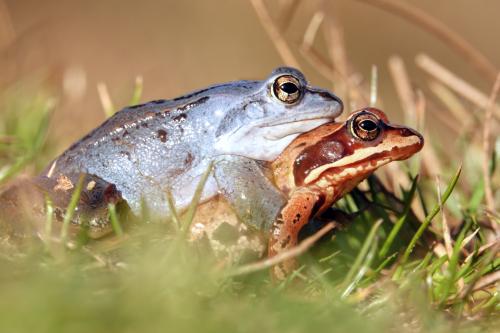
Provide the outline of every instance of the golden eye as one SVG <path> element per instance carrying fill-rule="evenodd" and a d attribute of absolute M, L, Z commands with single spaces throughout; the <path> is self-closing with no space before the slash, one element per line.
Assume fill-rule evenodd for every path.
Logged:
<path fill-rule="evenodd" d="M 284 75 L 277 78 L 274 82 L 272 88 L 273 94 L 281 101 L 288 104 L 292 104 L 298 101 L 300 97 L 301 93 L 300 85 L 299 80 L 294 77 L 290 75 Z"/>
<path fill-rule="evenodd" d="M 362 140 L 369 141 L 373 140 L 378 137 L 380 132 L 380 128 L 379 119 L 374 115 L 370 113 L 362 113 L 357 116 L 351 121 L 351 130 L 352 134 Z"/>

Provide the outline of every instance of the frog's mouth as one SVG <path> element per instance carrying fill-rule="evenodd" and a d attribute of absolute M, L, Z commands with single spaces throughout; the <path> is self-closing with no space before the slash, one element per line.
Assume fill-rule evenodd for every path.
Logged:
<path fill-rule="evenodd" d="M 296 115 L 287 119 L 266 119 L 250 127 L 241 127 L 223 136 L 218 137 L 214 145 L 214 149 L 218 155 L 238 155 L 258 160 L 271 161 L 278 157 L 281 152 L 300 134 L 309 131 L 334 119 L 332 116 L 325 115 L 325 113 L 317 113 L 314 115 L 300 118 Z"/>
<path fill-rule="evenodd" d="M 259 127 L 264 130 L 268 130 L 268 132 L 263 135 L 265 139 L 273 141 L 280 140 L 292 135 L 295 136 L 302 133 L 307 132 L 326 123 L 330 122 L 334 120 L 332 117 L 325 117 L 323 116 L 321 117 L 289 120 L 287 121 L 280 120 L 279 122 L 269 123 L 264 126 Z"/>

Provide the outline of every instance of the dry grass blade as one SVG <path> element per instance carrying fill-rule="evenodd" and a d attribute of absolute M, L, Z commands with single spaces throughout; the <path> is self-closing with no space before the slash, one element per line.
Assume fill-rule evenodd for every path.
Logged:
<path fill-rule="evenodd" d="M 470 241 L 472 241 L 477 234 L 480 230 L 480 228 L 477 228 L 476 230 L 471 233 L 471 234 L 464 238 L 464 239 L 461 245 L 461 246 L 464 251 L 464 248 L 468 245 Z"/>
<path fill-rule="evenodd" d="M 448 258 L 452 258 L 451 257 L 453 250 L 452 240 L 446 216 L 442 202 L 440 183 L 440 181 L 439 176 L 436 176 L 436 184 L 438 197 L 438 201 L 440 206 L 440 210 L 442 219 L 442 224 L 443 236 L 446 252 Z"/>
<path fill-rule="evenodd" d="M 496 272 L 489 274 L 478 280 L 473 289 L 473 291 L 476 291 L 482 289 L 491 285 L 499 281 L 500 281 L 500 271 L 496 271 Z"/>
<path fill-rule="evenodd" d="M 290 25 L 291 22 L 299 6 L 300 0 L 283 0 L 282 3 L 280 10 L 280 15 L 278 20 L 280 29 L 282 31 L 286 31 Z"/>
<path fill-rule="evenodd" d="M 416 93 L 415 109 L 416 113 L 416 129 L 420 131 L 424 131 L 425 129 L 426 109 L 427 105 L 426 98 L 424 94 L 421 90 L 417 90 Z"/>
<path fill-rule="evenodd" d="M 453 90 L 457 93 L 476 105 L 481 108 L 486 108 L 489 103 L 489 97 L 447 69 L 427 55 L 425 54 L 420 54 L 416 56 L 415 61 L 418 66 L 430 75 Z M 494 106 L 494 117 L 498 120 L 500 120 L 500 108 L 496 103 Z"/>
<path fill-rule="evenodd" d="M 482 164 L 484 185 L 485 197 L 486 205 L 489 211 L 495 213 L 495 204 L 491 181 L 490 168 L 490 159 L 492 154 L 491 139 L 491 121 L 495 104 L 500 88 L 500 74 L 499 72 L 491 93 L 484 117 L 483 134 L 483 160 Z M 495 231 L 498 231 L 498 225 L 492 221 L 491 224 Z"/>
<path fill-rule="evenodd" d="M 97 84 L 97 89 L 101 104 L 105 114 L 107 118 L 111 117 L 113 114 L 115 109 L 113 104 L 106 84 L 102 82 L 101 82 Z"/>
<path fill-rule="evenodd" d="M 328 15 L 325 19 L 325 23 L 323 26 L 325 30 L 326 35 L 328 39 L 327 47 L 329 56 L 333 64 L 333 67 L 340 73 L 341 77 L 345 79 L 346 88 L 348 88 L 348 80 L 350 73 L 345 45 L 343 30 L 338 21 L 333 15 Z"/>
<path fill-rule="evenodd" d="M 465 258 L 464 262 L 466 262 L 470 261 L 473 257 L 473 256 L 482 254 L 484 252 L 492 247 L 497 246 L 499 245 L 496 245 L 500 242 L 500 238 L 497 238 L 492 241 L 482 246 L 478 249 L 477 253 L 474 253 L 474 252 L 470 254 Z M 464 242 L 465 244 L 465 241 Z"/>
<path fill-rule="evenodd" d="M 428 83 L 429 88 L 440 101 L 446 106 L 446 110 L 450 112 L 453 116 L 452 118 L 459 121 L 461 125 L 459 129 L 462 130 L 465 128 L 471 128 L 474 123 L 474 118 L 470 111 L 466 109 L 460 101 L 455 94 L 442 84 L 434 80 Z"/>
<path fill-rule="evenodd" d="M 407 2 L 387 0 L 357 0 L 373 5 L 402 17 L 414 23 L 433 34 L 447 44 L 456 51 L 482 75 L 488 77 L 492 82 L 495 78 L 498 71 L 496 67 L 479 51 L 464 38 L 459 34 L 451 29 L 442 22 L 436 19 L 417 7 L 411 5 Z"/>
<path fill-rule="evenodd" d="M 406 122 L 410 125 L 415 125 L 416 121 L 415 119 L 416 113 L 415 97 L 411 83 L 403 61 L 401 57 L 397 56 L 392 56 L 389 60 L 388 64 L 390 72 L 396 88 L 397 93 L 404 111 Z"/>
<path fill-rule="evenodd" d="M 483 261 L 479 263 L 479 264 L 472 276 L 471 281 L 459 294 L 459 298 L 466 298 L 472 291 L 480 289 L 476 287 L 479 281 L 485 278 L 483 275 L 481 278 L 481 272 L 487 264 L 488 265 L 492 261 L 497 254 L 500 248 L 500 244 L 497 239 L 495 243 L 489 249 L 490 251 L 486 253 Z M 483 282 L 483 286 L 486 285 L 484 280 Z M 489 278 L 488 280 L 492 281 Z"/>
<path fill-rule="evenodd" d="M 312 47 L 301 46 L 300 51 L 306 61 L 321 75 L 325 78 L 333 82 L 335 77 L 336 73 L 334 69 L 328 62 L 323 55 L 322 55 Z"/>
<path fill-rule="evenodd" d="M 305 239 L 297 246 L 274 257 L 265 259 L 257 262 L 241 266 L 229 272 L 228 276 L 233 276 L 242 275 L 250 273 L 269 268 L 284 261 L 298 256 L 305 252 L 317 241 L 323 236 L 335 228 L 335 223 L 329 223 L 313 235 Z"/>
<path fill-rule="evenodd" d="M 261 23 L 265 29 L 274 45 L 280 55 L 282 59 L 287 65 L 300 69 L 300 66 L 297 60 L 293 54 L 290 47 L 281 33 L 279 28 L 272 18 L 270 14 L 265 5 L 264 1 L 260 0 L 250 0 L 250 1 L 254 8 Z"/>
<path fill-rule="evenodd" d="M 377 103 L 378 87 L 378 70 L 376 65 L 372 65 L 371 77 L 370 92 L 370 106 L 375 107 Z"/>
<path fill-rule="evenodd" d="M 315 68 L 318 73 L 322 75 L 327 79 L 333 82 L 335 81 L 335 75 L 337 74 L 331 64 L 318 52 L 313 47 L 316 36 L 320 27 L 323 22 L 325 16 L 323 11 L 318 11 L 313 15 L 305 32 L 300 50 L 305 59 Z"/>
<path fill-rule="evenodd" d="M 331 81 L 337 94 L 342 96 L 346 96 L 345 104 L 355 109 L 357 105 L 351 105 L 353 101 L 360 105 L 366 105 L 370 100 L 363 89 L 359 87 L 359 83 L 352 79 L 349 68 L 351 67 L 347 57 L 342 28 L 334 17 L 332 9 L 327 13 L 321 9 L 315 13 L 311 19 L 305 31 L 300 49 L 301 53 L 309 64 L 314 67 L 316 71 L 327 79 Z M 325 34 L 328 51 L 328 59 L 314 48 L 314 43 L 320 27 L 322 27 Z"/>
<path fill-rule="evenodd" d="M 305 48 L 312 48 L 314 44 L 315 38 L 322 23 L 325 17 L 324 12 L 320 11 L 317 11 L 313 16 L 310 21 L 308 26 L 304 34 L 302 45 Z"/>
<path fill-rule="evenodd" d="M 348 59 L 344 37 L 343 29 L 338 19 L 335 15 L 335 9 L 329 9 L 325 17 L 323 27 L 326 38 L 328 54 L 334 69 L 339 74 L 334 77 L 333 86 L 340 96 L 346 96 L 345 105 L 353 109 L 356 109 L 369 103 L 369 97 L 351 81 L 351 66 Z"/>

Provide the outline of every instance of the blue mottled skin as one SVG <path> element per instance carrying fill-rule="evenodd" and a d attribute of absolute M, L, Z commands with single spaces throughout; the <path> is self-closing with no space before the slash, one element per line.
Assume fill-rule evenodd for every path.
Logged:
<path fill-rule="evenodd" d="M 274 187 L 265 179 L 240 179 L 233 183 L 230 177 L 264 177 L 255 161 L 272 161 L 298 135 L 332 120 L 342 112 L 342 103 L 336 96 L 325 90 L 310 87 L 301 72 L 291 68 L 277 68 L 265 81 L 238 81 L 213 86 L 175 99 L 155 101 L 121 110 L 68 149 L 51 163 L 41 175 L 53 178 L 68 174 L 83 173 L 95 175 L 116 186 L 135 214 L 140 213 L 142 199 L 152 214 L 162 217 L 170 215 L 164 190 L 170 189 L 175 199 L 177 209 L 182 210 L 189 204 L 197 184 L 211 161 L 215 161 L 216 172 L 209 178 L 203 193 L 203 201 L 220 193 L 233 195 L 239 190 L 243 191 L 254 183 L 262 183 L 263 193 L 273 193 Z M 273 94 L 273 84 L 277 78 L 284 75 L 290 75 L 296 78 L 300 84 L 300 99 L 292 104 L 284 103 Z M 224 167 L 217 170 L 219 161 L 226 161 L 237 170 L 226 173 L 228 163 L 223 163 Z M 276 205 L 283 204 L 277 193 Z M 241 166 L 245 169 L 239 174 L 237 169 Z"/>

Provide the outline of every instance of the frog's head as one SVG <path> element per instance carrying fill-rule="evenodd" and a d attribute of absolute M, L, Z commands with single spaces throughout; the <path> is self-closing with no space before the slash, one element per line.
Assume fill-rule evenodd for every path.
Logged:
<path fill-rule="evenodd" d="M 342 101 L 329 91 L 316 88 L 310 86 L 302 73 L 295 69 L 286 67 L 282 67 L 274 70 L 270 76 L 264 81 L 255 82 L 248 94 L 242 97 L 242 101 L 231 108 L 219 125 L 216 135 L 215 149 L 221 154 L 229 154 L 240 155 L 254 159 L 270 161 L 275 159 L 290 142 L 300 134 L 331 121 L 341 113 L 343 109 Z"/>
<path fill-rule="evenodd" d="M 347 191 L 378 168 L 392 161 L 407 159 L 420 150 L 423 146 L 424 141 L 422 136 L 417 132 L 407 127 L 390 124 L 385 114 L 380 110 L 373 108 L 365 108 L 350 115 L 346 122 L 340 123 L 328 123 L 297 138 L 280 156 L 273 164 L 277 184 L 282 190 L 287 191 L 300 186 L 310 186 L 314 184 L 332 184 Z"/>

